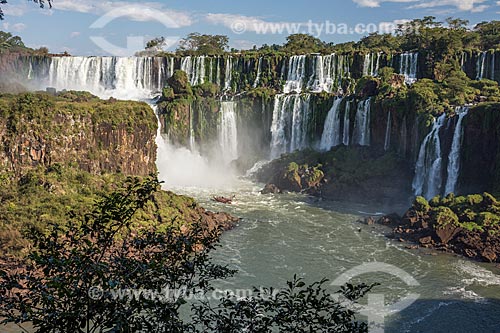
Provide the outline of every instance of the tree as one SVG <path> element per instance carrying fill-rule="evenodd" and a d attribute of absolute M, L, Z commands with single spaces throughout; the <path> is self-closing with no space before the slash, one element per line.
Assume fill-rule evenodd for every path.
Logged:
<path fill-rule="evenodd" d="M 154 176 L 141 181 L 131 177 L 123 189 L 119 189 L 98 201 L 92 212 L 81 216 L 72 213 L 68 226 L 54 225 L 48 230 L 32 230 L 28 235 L 34 243 L 28 258 L 6 264 L 0 261 L 0 317 L 3 323 L 31 323 L 37 333 L 45 332 L 80 333 L 109 332 L 241 332 L 242 328 L 251 333 L 270 332 L 276 328 L 284 332 L 329 332 L 333 330 L 341 332 L 367 332 L 367 324 L 356 321 L 355 312 L 331 297 L 324 286 L 326 280 L 309 285 L 296 278 L 289 282 L 286 288 L 275 292 L 267 287 L 255 292 L 254 296 L 238 300 L 229 295 L 213 302 L 196 301 L 190 306 L 187 302 L 189 295 L 207 296 L 213 289 L 211 282 L 231 276 L 236 272 L 211 261 L 210 252 L 216 248 L 221 229 L 209 230 L 200 222 L 185 229 L 171 227 L 162 232 L 146 229 L 138 229 L 132 223 L 134 215 L 140 214 L 143 208 L 154 199 L 154 193 L 159 190 L 160 184 Z M 348 300 L 354 302 L 371 290 L 374 285 L 346 285 L 339 292 Z"/>
<path fill-rule="evenodd" d="M 44 8 L 46 3 L 48 4 L 51 9 L 52 7 L 52 1 L 54 0 L 34 0 L 32 1 L 38 4 L 39 4 L 40 8 Z M 4 15 L 1 6 L 0 8 L 0 20 L 2 20 L 4 19 Z M 0 6 L 1 4 L 5 4 L 9 1 L 5 0 L 0 0 Z"/>
<path fill-rule="evenodd" d="M 190 33 L 186 38 L 182 39 L 179 43 L 178 52 L 184 52 L 197 54 L 210 55 L 218 55 L 223 54 L 228 47 L 229 40 L 227 36 L 221 35 L 213 35 L 194 33 Z"/>
<path fill-rule="evenodd" d="M 11 33 L 0 31 L 0 50 L 3 49 L 7 49 L 11 48 L 16 47 L 24 48 L 25 46 L 20 37 L 18 36 L 13 36 Z"/>
<path fill-rule="evenodd" d="M 165 38 L 163 37 L 158 37 L 151 40 L 146 43 L 146 50 L 161 50 L 162 47 L 165 43 Z"/>
<path fill-rule="evenodd" d="M 294 54 L 299 54 L 316 53 L 321 51 L 325 46 L 324 42 L 319 39 L 308 34 L 294 34 L 287 37 L 287 41 L 284 47 L 284 51 Z"/>
<path fill-rule="evenodd" d="M 474 27 L 474 31 L 479 32 L 481 43 L 481 48 L 484 50 L 496 48 L 500 48 L 500 21 L 493 21 L 489 22 L 482 22 L 478 24 Z"/>

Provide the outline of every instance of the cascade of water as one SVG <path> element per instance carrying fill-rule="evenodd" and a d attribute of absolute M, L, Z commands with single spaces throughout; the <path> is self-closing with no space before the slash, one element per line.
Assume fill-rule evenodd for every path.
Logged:
<path fill-rule="evenodd" d="M 378 74 L 380 67 L 380 62 L 382 54 L 382 52 L 378 52 L 377 55 L 376 63 L 375 67 L 375 71 L 374 71 L 372 76 L 378 76 Z"/>
<path fill-rule="evenodd" d="M 387 151 L 389 150 L 391 142 L 391 132 L 392 122 L 391 113 L 389 110 L 388 115 L 387 124 L 385 136 L 384 150 Z"/>
<path fill-rule="evenodd" d="M 48 74 L 48 84 L 53 87 L 59 90 L 65 89 L 80 90 L 85 90 L 103 98 L 113 96 L 117 98 L 131 99 L 150 98 L 153 91 L 159 90 L 153 77 L 153 71 L 155 58 L 148 57 L 54 57 L 51 59 Z"/>
<path fill-rule="evenodd" d="M 197 56 L 195 57 L 187 56 L 182 58 L 181 63 L 181 68 L 187 75 L 191 85 L 196 85 L 203 84 L 205 80 L 205 62 L 206 56 Z"/>
<path fill-rule="evenodd" d="M 263 59 L 260 57 L 259 56 L 257 67 L 257 75 L 253 85 L 253 88 L 256 88 L 260 82 L 261 76 L 262 67 Z"/>
<path fill-rule="evenodd" d="M 476 79 L 478 80 L 482 80 L 484 77 L 485 65 L 487 53 L 485 52 L 481 52 L 477 59 L 476 64 L 476 73 L 477 71 Z"/>
<path fill-rule="evenodd" d="M 189 106 L 189 121 L 190 125 L 189 130 L 190 134 L 189 141 L 189 147 L 191 151 L 196 151 L 196 144 L 195 133 L 194 124 L 193 107 L 191 106 Z"/>
<path fill-rule="evenodd" d="M 343 145 L 347 146 L 350 144 L 350 140 L 349 135 L 350 137 L 350 112 L 351 102 L 347 100 L 345 110 L 343 128 Z"/>
<path fill-rule="evenodd" d="M 238 148 L 237 125 L 237 116 L 235 110 L 235 102 L 231 101 L 222 101 L 221 104 L 220 116 L 219 129 L 219 143 L 221 150 L 224 162 L 227 164 L 234 160 L 238 159 Z"/>
<path fill-rule="evenodd" d="M 370 146 L 370 137 L 371 133 L 370 124 L 371 98 L 369 98 L 364 101 L 360 101 L 357 108 L 356 119 L 353 134 L 353 144 L 357 144 L 363 146 Z"/>
<path fill-rule="evenodd" d="M 310 95 L 297 95 L 299 94 L 289 95 L 281 94 L 275 96 L 271 132 L 272 136 L 271 141 L 271 158 L 276 158 L 285 153 L 306 148 L 308 145 L 308 132 L 307 130 L 309 122 L 309 107 Z"/>
<path fill-rule="evenodd" d="M 424 140 L 420 148 L 415 170 L 415 176 L 412 184 L 415 195 L 424 197 L 430 199 L 441 193 L 442 183 L 442 161 L 440 131 L 446 120 L 446 114 L 444 113 L 437 120 L 435 120 L 431 131 Z"/>
<path fill-rule="evenodd" d="M 301 55 L 299 56 L 294 56 L 290 57 L 288 67 L 288 73 L 287 77 L 286 82 L 283 89 L 284 93 L 290 93 L 294 92 L 298 93 L 302 92 L 305 77 L 306 55 Z"/>
<path fill-rule="evenodd" d="M 371 60 L 371 53 L 367 53 L 364 58 L 363 71 L 363 76 L 366 76 L 371 75 L 372 71 L 371 70 L 372 61 Z"/>
<path fill-rule="evenodd" d="M 224 90 L 231 90 L 232 76 L 233 64 L 232 57 L 229 56 L 226 60 L 225 73 L 225 79 L 224 86 Z"/>
<path fill-rule="evenodd" d="M 459 175 L 460 167 L 461 148 L 464 129 L 462 124 L 464 117 L 468 114 L 469 108 L 467 107 L 457 107 L 455 112 L 458 114 L 458 118 L 455 129 L 453 137 L 452 145 L 449 157 L 448 165 L 447 170 L 447 180 L 445 188 L 445 195 L 451 193 L 455 193 Z"/>
<path fill-rule="evenodd" d="M 290 146 L 290 152 L 303 149 L 307 147 L 308 143 L 307 135 L 308 133 L 307 129 L 309 121 L 309 109 L 310 95 L 308 95 L 304 98 L 299 96 L 295 96 L 292 98 L 293 102 L 292 123 L 292 136 Z"/>
<path fill-rule="evenodd" d="M 404 75 L 405 77 L 405 82 L 408 84 L 413 84 L 417 79 L 418 54 L 419 53 L 411 53 L 407 52 L 400 55 L 400 63 L 399 74 Z"/>
<path fill-rule="evenodd" d="M 340 114 L 341 104 L 343 99 L 337 97 L 334 102 L 332 107 L 328 113 L 324 126 L 322 137 L 320 143 L 320 149 L 324 151 L 329 151 L 332 147 L 340 145 Z"/>
<path fill-rule="evenodd" d="M 491 60 L 490 78 L 490 79 L 494 81 L 495 79 L 495 51 L 492 51 Z"/>

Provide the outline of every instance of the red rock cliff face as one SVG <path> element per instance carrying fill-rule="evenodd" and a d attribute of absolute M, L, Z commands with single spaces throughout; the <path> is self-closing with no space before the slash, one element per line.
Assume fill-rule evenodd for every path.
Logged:
<path fill-rule="evenodd" d="M 56 110 L 53 115 L 44 119 L 36 118 L 30 119 L 22 114 L 14 126 L 10 115 L 0 120 L 0 167 L 18 174 L 22 174 L 24 170 L 41 165 L 46 167 L 56 163 L 77 166 L 83 170 L 96 174 L 111 172 L 119 172 L 129 175 L 147 175 L 156 172 L 156 146 L 155 142 L 156 130 L 156 119 L 153 112 L 147 105 L 140 103 L 135 103 L 135 112 L 139 108 L 144 115 L 137 115 L 122 122 L 119 118 L 109 121 L 85 114 L 80 109 L 77 114 L 60 113 Z M 119 105 L 113 105 L 114 110 L 120 109 Z M 128 109 L 124 107 L 123 112 L 127 115 Z M 137 118 L 139 121 L 130 121 Z"/>

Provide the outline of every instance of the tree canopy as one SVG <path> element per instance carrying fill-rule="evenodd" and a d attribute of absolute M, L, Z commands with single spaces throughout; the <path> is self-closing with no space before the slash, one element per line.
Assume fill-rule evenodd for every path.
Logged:
<path fill-rule="evenodd" d="M 228 47 L 229 39 L 227 36 L 221 35 L 212 35 L 196 33 L 190 33 L 188 36 L 180 41 L 178 49 L 178 52 L 192 53 L 196 54 L 211 55 L 218 55 L 224 53 Z"/>

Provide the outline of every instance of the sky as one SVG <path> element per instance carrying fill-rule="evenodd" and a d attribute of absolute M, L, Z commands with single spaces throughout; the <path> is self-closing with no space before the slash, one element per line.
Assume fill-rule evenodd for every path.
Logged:
<path fill-rule="evenodd" d="M 264 44 L 283 44 L 290 33 L 308 33 L 325 41 L 337 43 L 358 40 L 372 31 L 391 32 L 398 23 L 431 15 L 442 21 L 451 16 L 469 20 L 471 27 L 480 22 L 500 19 L 500 1 L 490 0 L 326 0 L 304 1 L 255 0 L 248 1 L 226 0 L 151 0 L 147 1 L 115 0 L 53 0 L 53 9 L 40 9 L 36 4 L 23 0 L 8 0 L 8 4 L 2 6 L 5 16 L 4 21 L 0 21 L 0 29 L 21 36 L 27 46 L 37 48 L 44 46 L 54 53 L 67 52 L 73 55 L 130 55 L 143 48 L 148 40 L 161 36 L 167 38 L 169 50 L 175 50 L 177 41 L 192 32 L 227 35 L 230 40 L 230 46 L 239 49 L 247 49 Z"/>

